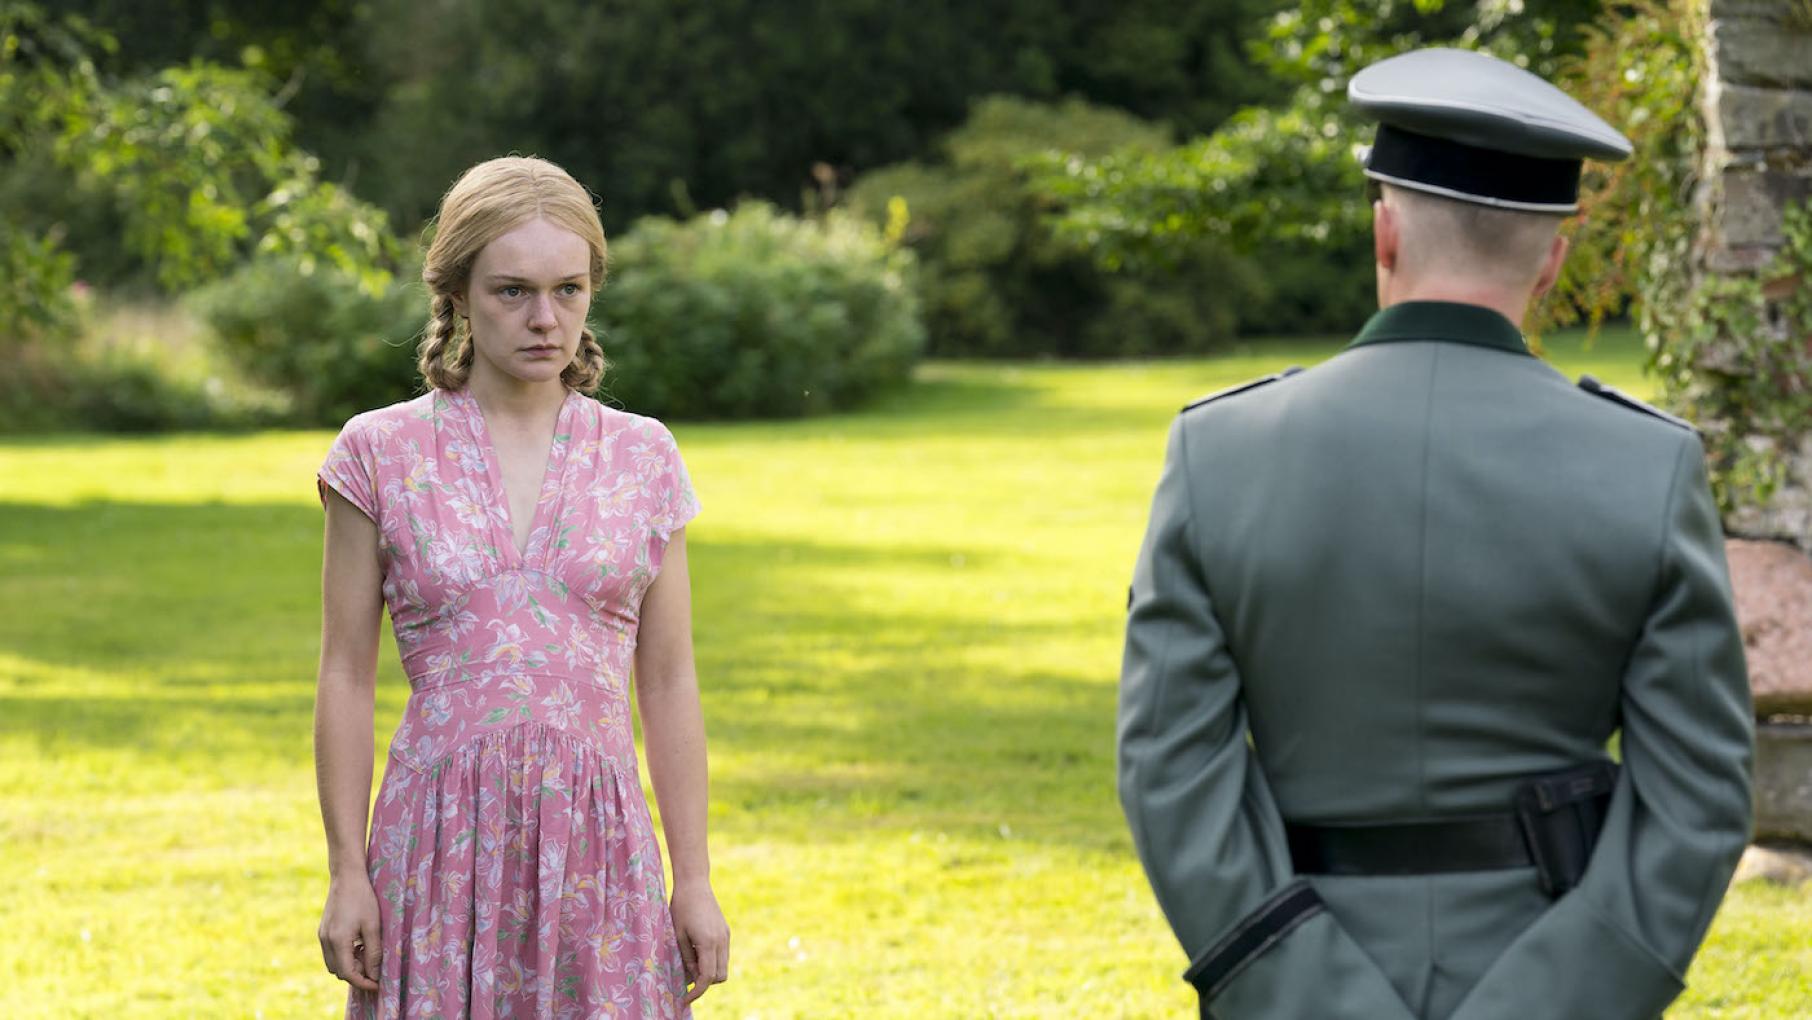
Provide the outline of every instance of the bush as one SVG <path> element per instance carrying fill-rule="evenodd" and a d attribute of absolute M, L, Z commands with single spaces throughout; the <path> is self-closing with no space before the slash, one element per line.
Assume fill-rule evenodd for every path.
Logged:
<path fill-rule="evenodd" d="M 292 417 L 299 423 L 334 426 L 357 412 L 404 399 L 420 390 L 416 364 L 416 343 L 428 319 L 428 301 L 418 273 L 406 270 L 376 296 L 356 278 L 335 267 L 280 257 L 255 259 L 221 281 L 205 286 L 190 297 L 193 309 L 213 330 L 225 355 L 252 381 L 280 389 L 292 398 Z"/>
<path fill-rule="evenodd" d="M 78 330 L 77 310 L 71 297 L 74 259 L 50 241 L 15 232 L 7 222 L 0 222 L 0 354 L 9 354 L 36 342 L 64 345 Z"/>
<path fill-rule="evenodd" d="M 861 214 L 880 220 L 894 196 L 904 200 L 910 217 L 905 236 L 921 260 L 920 289 L 934 354 L 945 356 L 1117 356 L 1210 351 L 1233 335 L 1239 310 L 1261 292 L 1254 269 L 1206 239 L 1171 264 L 1116 274 L 1105 270 L 1087 253 L 1056 238 L 1043 222 L 1043 204 L 1022 167 L 1029 158 L 1056 149 L 1092 158 L 1115 152 L 1152 152 L 1168 145 L 1168 130 L 1126 114 L 1073 100 L 1054 106 L 997 96 L 978 103 L 967 122 L 944 141 L 945 163 L 908 163 L 882 168 L 858 180 L 848 203 Z"/>
<path fill-rule="evenodd" d="M 848 407 L 906 377 L 924 346 L 924 331 L 910 285 L 911 257 L 865 223 L 836 211 L 814 221 L 791 217 L 763 203 L 749 203 L 730 213 L 718 211 L 684 222 L 655 218 L 641 220 L 611 248 L 615 278 L 600 295 L 601 342 L 613 365 L 605 380 L 608 394 L 638 412 L 682 418 L 728 418 L 797 416 Z"/>
<path fill-rule="evenodd" d="M 283 422 L 286 404 L 279 394 L 255 390 L 217 371 L 217 362 L 194 350 L 180 351 L 163 336 L 122 336 L 110 332 L 118 326 L 115 315 L 96 315 L 94 295 L 84 292 L 72 301 L 80 335 L 36 338 L 7 352 L 7 370 L 0 373 L 0 433 L 58 431 L 142 432 L 181 429 L 234 429 L 274 425 Z"/>

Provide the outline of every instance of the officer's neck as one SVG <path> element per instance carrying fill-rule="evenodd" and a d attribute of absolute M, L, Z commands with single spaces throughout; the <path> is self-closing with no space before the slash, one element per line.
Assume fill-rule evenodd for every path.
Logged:
<path fill-rule="evenodd" d="M 1471 280 L 1431 278 L 1411 281 L 1398 278 L 1380 282 L 1379 303 L 1381 308 L 1408 301 L 1442 301 L 1482 306 L 1498 312 L 1520 329 L 1531 295 L 1527 290 L 1521 291 Z"/>

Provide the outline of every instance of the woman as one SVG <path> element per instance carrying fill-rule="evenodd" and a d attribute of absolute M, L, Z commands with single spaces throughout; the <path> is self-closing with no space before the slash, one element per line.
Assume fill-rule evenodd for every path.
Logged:
<path fill-rule="evenodd" d="M 541 159 L 501 158 L 472 167 L 445 196 L 422 275 L 432 294 L 432 319 L 418 358 L 428 393 L 348 420 L 316 479 L 326 515 L 323 646 L 316 715 L 317 770 L 332 878 L 318 935 L 328 970 L 350 983 L 347 1016 L 688 1017 L 690 1002 L 727 975 L 728 931 L 708 880 L 705 738 L 692 659 L 684 526 L 699 509 L 671 434 L 656 420 L 608 408 L 585 394 L 599 386 L 606 360 L 584 320 L 605 268 L 605 237 L 588 193 L 561 169 Z M 387 608 L 412 691 L 390 750 L 366 845 L 380 605 Z M 632 664 L 651 775 L 674 872 L 671 903 L 638 773 L 628 705 Z"/>

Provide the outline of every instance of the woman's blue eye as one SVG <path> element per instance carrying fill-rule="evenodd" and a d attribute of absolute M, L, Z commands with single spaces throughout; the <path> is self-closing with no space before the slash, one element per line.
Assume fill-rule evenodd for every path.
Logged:
<path fill-rule="evenodd" d="M 507 297 L 515 297 L 521 292 L 521 288 L 516 286 L 506 286 L 500 290 L 500 293 Z"/>
<path fill-rule="evenodd" d="M 567 283 L 563 288 L 569 296 L 576 295 L 580 290 L 579 286 L 575 283 Z"/>

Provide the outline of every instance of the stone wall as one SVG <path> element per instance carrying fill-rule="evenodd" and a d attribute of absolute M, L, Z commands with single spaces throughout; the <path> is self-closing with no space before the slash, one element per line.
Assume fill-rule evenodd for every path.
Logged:
<path fill-rule="evenodd" d="M 1709 0 L 1709 31 L 1705 42 L 1710 68 L 1704 96 L 1708 132 L 1699 199 L 1704 217 L 1698 270 L 1705 274 L 1748 274 L 1768 265 L 1782 244 L 1782 212 L 1789 204 L 1812 200 L 1812 0 Z M 1766 507 L 1743 507 L 1726 522 L 1734 534 L 1792 542 L 1812 554 L 1812 434 L 1787 453 L 1788 481 Z M 1778 300 L 1796 287 L 1812 286 L 1810 280 L 1771 280 L 1768 292 Z M 1784 319 L 1775 317 L 1781 343 L 1804 343 L 1807 338 L 1787 336 Z"/>
<path fill-rule="evenodd" d="M 1783 245 L 1783 211 L 1791 204 L 1812 201 L 1812 0 L 1709 0 L 1709 28 L 1705 41 L 1709 70 L 1704 96 L 1707 133 L 1699 196 L 1702 229 L 1695 272 L 1701 281 L 1719 275 L 1756 273 L 1769 265 Z M 1788 478 L 1767 505 L 1740 507 L 1725 522 L 1730 533 L 1768 541 L 1732 540 L 1728 550 L 1758 717 L 1755 775 L 1756 837 L 1812 846 L 1812 607 L 1812 433 L 1784 452 Z M 1810 343 L 1812 338 L 1794 335 L 1777 304 L 1769 322 L 1775 343 Z M 1776 304 L 1812 279 L 1765 279 L 1763 292 Z"/>

